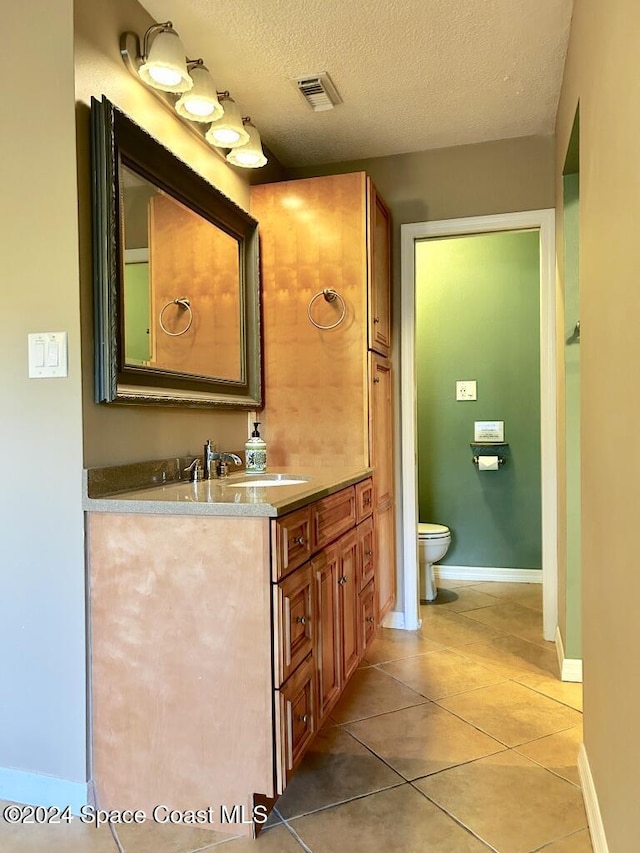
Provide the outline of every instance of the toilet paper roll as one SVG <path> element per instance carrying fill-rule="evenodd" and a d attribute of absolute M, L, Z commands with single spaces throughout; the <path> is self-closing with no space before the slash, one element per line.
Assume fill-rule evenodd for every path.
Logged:
<path fill-rule="evenodd" d="M 478 458 L 478 467 L 479 471 L 495 471 L 499 469 L 499 457 L 495 456 L 485 455 L 480 455 Z"/>

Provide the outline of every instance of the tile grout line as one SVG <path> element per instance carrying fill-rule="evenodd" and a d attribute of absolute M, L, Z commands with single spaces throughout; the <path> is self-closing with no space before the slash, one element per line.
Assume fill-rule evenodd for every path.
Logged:
<path fill-rule="evenodd" d="M 370 791 L 365 793 L 352 796 L 345 799 L 322 806 L 287 818 L 281 817 L 283 822 L 292 821 L 331 810 L 355 801 L 362 800 L 374 795 L 399 788 L 412 784 L 395 771 L 394 771 L 399 777 L 399 781 L 395 784 L 386 786 L 374 791 Z M 385 764 L 384 760 L 380 759 Z M 374 757 L 379 758 L 379 756 Z"/>
<path fill-rule="evenodd" d="M 415 790 L 442 812 L 449 818 L 469 834 L 476 839 L 494 853 L 499 853 L 501 852 L 480 836 L 469 827 L 459 818 L 429 796 L 423 791 L 415 786 L 413 783 L 409 783 Z"/>

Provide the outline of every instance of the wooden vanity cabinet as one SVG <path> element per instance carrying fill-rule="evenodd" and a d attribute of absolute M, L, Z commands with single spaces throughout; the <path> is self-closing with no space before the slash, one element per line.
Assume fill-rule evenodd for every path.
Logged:
<path fill-rule="evenodd" d="M 271 464 L 302 467 L 314 460 L 345 466 L 361 463 L 374 469 L 373 507 L 377 518 L 385 514 L 380 533 L 376 533 L 376 570 L 381 576 L 375 614 L 381 620 L 392 607 L 395 596 L 394 482 L 391 377 L 391 223 L 389 211 L 369 177 L 363 171 L 253 186 L 251 190 L 251 212 L 259 220 L 263 301 L 263 328 L 265 407 L 261 413 Z M 340 298 L 328 303 L 322 295 L 324 289 L 334 289 Z M 320 325 L 337 325 L 330 329 L 317 329 L 312 319 Z M 338 322 L 344 309 L 344 322 Z"/>
<path fill-rule="evenodd" d="M 389 360 L 376 353 L 370 353 L 369 360 L 370 390 L 370 417 L 369 421 L 371 458 L 370 463 L 374 470 L 374 523 L 376 543 L 376 576 L 378 600 L 377 618 L 383 619 L 395 601 L 395 545 L 393 453 L 392 386 L 391 366 Z"/>
<path fill-rule="evenodd" d="M 361 658 L 369 635 L 369 617 L 376 612 L 370 597 L 377 581 L 372 579 L 373 535 L 371 504 L 363 500 L 372 488 L 371 477 L 278 518 L 93 512 L 86 515 L 90 594 L 92 767 L 97 800 L 106 809 L 141 808 L 149 812 L 159 803 L 182 810 L 218 805 L 242 805 L 250 815 L 252 803 L 280 795 Z M 225 831 L 255 835 L 256 826 L 249 820 L 243 824 L 211 826 Z"/>
<path fill-rule="evenodd" d="M 357 667 L 366 646 L 365 635 L 367 630 L 375 632 L 375 625 L 362 620 L 375 614 L 374 545 L 372 507 L 372 482 L 371 478 L 317 501 L 309 507 L 312 524 L 311 560 L 277 583 L 276 608 L 278 620 L 276 661 L 294 660 L 291 637 L 298 637 L 301 658 L 310 638 L 313 648 L 316 688 L 315 719 L 311 725 L 314 731 L 319 729 L 338 700 L 345 685 Z M 273 522 L 274 530 L 293 528 L 286 515 Z M 313 615 L 309 632 L 303 634 L 301 619 L 305 620 L 308 607 Z M 279 670 L 288 678 L 295 668 L 282 663 Z M 285 783 L 289 769 L 283 765 L 280 775 Z M 312 603 L 308 603 L 309 586 L 311 590 Z M 275 686 L 282 685 L 282 678 Z M 363 608 L 366 599 L 366 613 Z"/>
<path fill-rule="evenodd" d="M 390 288 L 391 266 L 391 219 L 389 211 L 369 178 L 367 184 L 367 240 L 369 273 L 368 280 L 368 348 L 388 358 L 391 350 L 391 297 Z"/>

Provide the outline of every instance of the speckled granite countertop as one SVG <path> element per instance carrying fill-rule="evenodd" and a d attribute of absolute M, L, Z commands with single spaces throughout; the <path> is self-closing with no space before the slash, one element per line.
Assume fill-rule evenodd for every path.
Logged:
<path fill-rule="evenodd" d="M 128 490 L 113 488 L 113 494 L 105 494 L 105 489 L 92 487 L 92 472 L 85 470 L 83 478 L 83 508 L 88 512 L 184 515 L 250 516 L 276 517 L 301 507 L 371 476 L 372 469 L 364 467 L 348 468 L 269 468 L 266 475 L 287 474 L 306 479 L 293 485 L 271 486 L 241 486 L 237 483 L 252 478 L 259 481 L 264 475 L 240 472 L 223 479 L 204 480 L 196 483 L 180 480 L 141 486 Z"/>

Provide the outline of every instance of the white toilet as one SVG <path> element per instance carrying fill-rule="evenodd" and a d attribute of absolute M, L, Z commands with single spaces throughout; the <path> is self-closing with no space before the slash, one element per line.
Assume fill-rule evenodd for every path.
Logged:
<path fill-rule="evenodd" d="M 420 596 L 422 600 L 433 601 L 437 596 L 437 589 L 434 581 L 433 564 L 444 557 L 451 543 L 451 533 L 448 527 L 443 525 L 420 522 L 418 526 L 418 542 L 420 573 Z"/>

